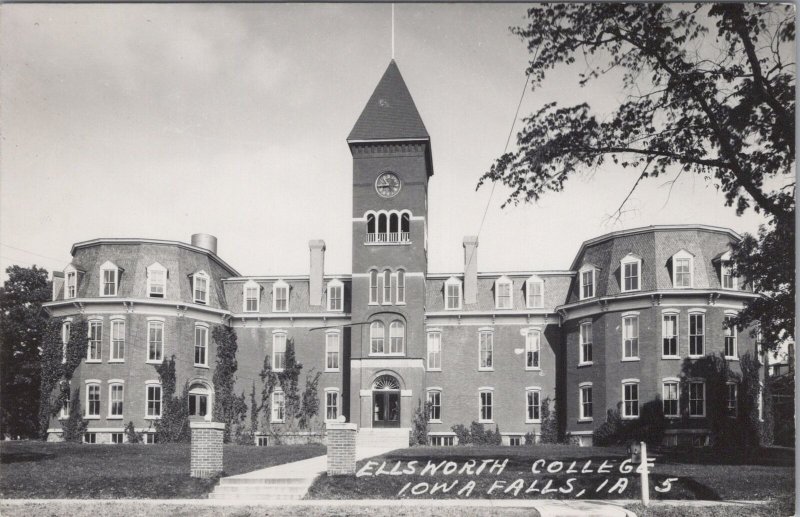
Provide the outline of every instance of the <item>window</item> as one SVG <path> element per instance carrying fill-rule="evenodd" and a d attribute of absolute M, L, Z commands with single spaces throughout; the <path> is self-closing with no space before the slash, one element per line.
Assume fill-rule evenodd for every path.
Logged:
<path fill-rule="evenodd" d="M 71 391 L 68 391 L 69 396 L 65 397 L 62 403 L 62 406 L 60 412 L 59 419 L 66 419 L 69 417 L 70 409 L 70 405 Z M 63 388 L 67 391 L 70 387 L 68 385 Z M 66 384 L 66 381 L 60 381 L 62 382 Z"/>
<path fill-rule="evenodd" d="M 102 321 L 89 321 L 89 335 L 87 355 L 87 362 L 100 362 L 101 360 L 102 327 Z"/>
<path fill-rule="evenodd" d="M 493 392 L 490 390 L 481 390 L 479 393 L 479 422 L 484 423 L 491 423 L 493 420 Z"/>
<path fill-rule="evenodd" d="M 71 328 L 71 321 L 67 320 L 62 323 L 61 337 L 62 343 L 62 363 L 66 363 L 67 355 L 67 346 L 69 342 L 70 338 Z"/>
<path fill-rule="evenodd" d="M 433 435 L 429 437 L 431 447 L 432 446 L 453 446 L 455 442 L 455 437 L 451 435 Z"/>
<path fill-rule="evenodd" d="M 370 332 L 371 354 L 385 354 L 385 346 L 384 342 L 385 336 L 385 328 L 383 322 L 375 321 L 370 326 Z"/>
<path fill-rule="evenodd" d="M 123 418 L 124 387 L 122 383 L 115 383 L 109 385 L 109 418 Z"/>
<path fill-rule="evenodd" d="M 585 322 L 580 325 L 579 335 L 580 355 L 579 364 L 592 364 L 592 322 Z"/>
<path fill-rule="evenodd" d="M 705 415 L 705 382 L 689 382 L 689 417 L 701 417 Z"/>
<path fill-rule="evenodd" d="M 111 353 L 110 362 L 122 362 L 125 358 L 125 320 L 111 320 Z"/>
<path fill-rule="evenodd" d="M 479 332 L 479 370 L 493 370 L 493 332 L 490 330 L 483 330 Z"/>
<path fill-rule="evenodd" d="M 580 397 L 580 409 L 579 420 L 590 420 L 593 418 L 592 385 L 589 383 L 585 385 L 581 385 L 579 389 Z"/>
<path fill-rule="evenodd" d="M 526 423 L 539 422 L 541 419 L 540 390 L 536 389 L 526 389 Z"/>
<path fill-rule="evenodd" d="M 737 358 L 737 329 L 733 322 L 734 322 L 734 318 L 731 316 L 725 316 L 724 321 L 725 322 L 724 329 L 724 356 L 730 358 Z"/>
<path fill-rule="evenodd" d="M 283 391 L 275 391 L 272 393 L 271 416 L 271 421 L 276 423 L 280 423 L 284 422 L 285 418 L 285 397 Z"/>
<path fill-rule="evenodd" d="M 580 284 L 579 286 L 580 290 L 580 300 L 591 298 L 595 296 L 595 268 L 591 266 L 586 266 L 581 269 L 579 274 Z"/>
<path fill-rule="evenodd" d="M 188 412 L 189 416 L 203 417 L 204 419 L 209 413 L 209 394 L 208 389 L 200 386 L 197 386 L 189 390 L 188 403 Z"/>
<path fill-rule="evenodd" d="M 512 282 L 506 277 L 502 277 L 495 282 L 496 309 L 511 309 L 513 305 L 512 302 Z"/>
<path fill-rule="evenodd" d="M 154 263 L 147 268 L 147 296 L 154 298 L 166 298 L 166 288 L 167 270 L 158 263 Z"/>
<path fill-rule="evenodd" d="M 681 250 L 673 256 L 672 260 L 673 264 L 673 286 L 676 288 L 690 288 L 693 284 L 693 255 L 685 250 Z"/>
<path fill-rule="evenodd" d="M 410 213 L 406 212 L 399 213 L 395 211 L 386 213 L 382 211 L 377 214 L 370 213 L 366 215 L 367 230 L 366 243 L 391 243 L 393 244 L 410 242 Z"/>
<path fill-rule="evenodd" d="M 437 422 L 441 422 L 441 391 L 432 389 L 427 391 L 427 402 L 429 406 L 429 421 Z"/>
<path fill-rule="evenodd" d="M 704 355 L 704 314 L 700 313 L 689 314 L 689 356 L 700 356 Z"/>
<path fill-rule="evenodd" d="M 730 250 L 720 256 L 720 267 L 721 285 L 723 289 L 737 289 L 738 285 L 738 278 L 733 273 L 733 265 L 731 259 Z"/>
<path fill-rule="evenodd" d="M 282 281 L 277 281 L 273 286 L 273 312 L 288 312 L 289 285 Z"/>
<path fill-rule="evenodd" d="M 378 272 L 375 270 L 371 270 L 369 274 L 370 274 L 370 291 L 369 304 L 378 304 Z"/>
<path fill-rule="evenodd" d="M 86 413 L 86 417 L 99 417 L 100 413 L 100 384 L 94 383 L 89 383 L 87 386 Z"/>
<path fill-rule="evenodd" d="M 677 380 L 671 380 L 663 382 L 662 389 L 663 412 L 666 417 L 679 417 L 679 384 Z"/>
<path fill-rule="evenodd" d="M 726 410 L 727 416 L 732 417 L 736 417 L 738 413 L 738 387 L 736 383 L 730 382 L 726 384 Z"/>
<path fill-rule="evenodd" d="M 77 291 L 77 271 L 70 266 L 65 272 L 66 279 L 65 284 L 65 299 L 71 299 L 76 297 Z"/>
<path fill-rule="evenodd" d="M 113 444 L 120 444 L 124 443 L 124 433 L 111 433 L 111 439 Z"/>
<path fill-rule="evenodd" d="M 462 286 L 460 281 L 453 277 L 450 277 L 445 284 L 445 308 L 448 310 L 460 310 L 462 301 Z"/>
<path fill-rule="evenodd" d="M 641 259 L 633 254 L 630 254 L 621 260 L 622 292 L 638 291 L 641 287 L 640 272 L 641 274 Z"/>
<path fill-rule="evenodd" d="M 638 381 L 623 383 L 623 418 L 635 418 L 639 416 L 639 406 Z"/>
<path fill-rule="evenodd" d="M 518 436 L 509 436 L 509 446 L 518 446 L 522 445 L 521 436 L 516 435 Z"/>
<path fill-rule="evenodd" d="M 326 336 L 326 371 L 338 371 L 340 367 L 340 332 L 327 332 L 325 338 Z"/>
<path fill-rule="evenodd" d="M 267 436 L 258 436 L 257 439 L 257 446 L 268 446 L 269 444 L 269 437 Z"/>
<path fill-rule="evenodd" d="M 664 314 L 662 318 L 662 357 L 678 357 L 678 314 Z"/>
<path fill-rule="evenodd" d="M 203 271 L 193 274 L 193 298 L 195 303 L 204 304 L 208 304 L 209 279 L 207 274 Z"/>
<path fill-rule="evenodd" d="M 540 349 L 541 333 L 537 330 L 529 329 L 526 334 L 525 348 L 526 352 L 526 369 L 531 370 L 538 370 L 540 367 Z"/>
<path fill-rule="evenodd" d="M 396 302 L 399 304 L 405 304 L 405 270 L 398 270 L 396 274 Z"/>
<path fill-rule="evenodd" d="M 100 296 L 116 296 L 117 294 L 119 270 L 113 263 L 106 261 L 101 267 L 100 274 L 101 272 Z"/>
<path fill-rule="evenodd" d="M 331 280 L 327 286 L 327 293 L 328 311 L 335 311 L 339 312 L 343 310 L 343 285 L 341 281 L 337 280 Z"/>
<path fill-rule="evenodd" d="M 383 287 L 383 293 L 382 304 L 391 304 L 391 273 L 388 269 L 383 271 L 382 279 Z"/>
<path fill-rule="evenodd" d="M 440 371 L 442 367 L 441 360 L 441 333 L 437 331 L 427 333 L 427 369 L 429 370 Z"/>
<path fill-rule="evenodd" d="M 145 432 L 143 433 L 142 434 L 142 443 L 145 444 L 153 444 L 157 443 L 156 437 L 156 433 L 152 432 Z"/>
<path fill-rule="evenodd" d="M 638 341 L 639 333 L 639 319 L 637 314 L 632 316 L 625 316 L 622 318 L 623 326 L 623 359 L 639 359 L 639 345 Z"/>
<path fill-rule="evenodd" d="M 539 277 L 533 276 L 526 281 L 526 304 L 527 308 L 544 308 L 544 282 Z"/>
<path fill-rule="evenodd" d="M 335 390 L 326 390 L 325 393 L 325 417 L 327 421 L 337 421 L 339 414 L 339 392 Z"/>
<path fill-rule="evenodd" d="M 251 280 L 245 283 L 243 288 L 244 308 L 244 312 L 259 312 L 260 300 L 260 286 L 255 282 Z"/>
<path fill-rule="evenodd" d="M 390 325 L 390 354 L 401 354 L 404 352 L 405 326 L 403 322 L 399 321 L 393 321 Z"/>
<path fill-rule="evenodd" d="M 146 387 L 146 418 L 161 418 L 162 394 L 162 389 L 160 384 L 148 384 Z"/>
<path fill-rule="evenodd" d="M 163 340 L 164 334 L 164 322 L 160 321 L 148 321 L 148 362 L 162 362 L 164 351 L 164 344 Z"/>
<path fill-rule="evenodd" d="M 274 371 L 283 371 L 286 365 L 285 364 L 286 344 L 287 336 L 285 332 L 275 332 L 273 335 L 273 355 L 272 366 Z"/>
<path fill-rule="evenodd" d="M 96 441 L 97 433 L 91 432 L 85 432 L 83 438 L 83 442 L 87 444 L 96 444 Z"/>
<path fill-rule="evenodd" d="M 207 358 L 208 338 L 208 329 L 206 326 L 196 325 L 195 328 L 194 351 L 194 366 L 208 366 Z"/>

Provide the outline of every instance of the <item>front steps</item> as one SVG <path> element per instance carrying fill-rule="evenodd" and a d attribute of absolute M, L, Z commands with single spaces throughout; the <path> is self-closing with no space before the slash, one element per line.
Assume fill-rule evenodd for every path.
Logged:
<path fill-rule="evenodd" d="M 222 500 L 239 500 L 243 499 L 257 501 L 301 500 L 314 481 L 314 477 L 257 478 L 237 477 L 221 478 L 220 482 L 209 496 L 209 499 Z"/>
<path fill-rule="evenodd" d="M 409 447 L 410 428 L 369 428 L 361 427 L 356 438 L 357 456 L 366 457 L 358 453 L 358 449 L 372 449 L 393 450 Z"/>

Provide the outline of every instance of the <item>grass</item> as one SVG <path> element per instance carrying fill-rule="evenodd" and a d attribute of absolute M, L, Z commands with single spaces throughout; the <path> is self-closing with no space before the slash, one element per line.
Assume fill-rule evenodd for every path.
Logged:
<path fill-rule="evenodd" d="M 639 517 L 784 517 L 794 515 L 794 502 L 793 498 L 786 496 L 765 504 L 737 505 L 720 505 L 697 507 L 669 505 L 657 503 L 646 508 L 640 504 L 627 505 L 625 508 L 633 512 Z"/>
<path fill-rule="evenodd" d="M 621 475 L 618 469 L 619 463 L 628 456 L 623 448 L 578 448 L 571 446 L 543 445 L 530 447 L 417 447 L 395 451 L 370 460 L 385 463 L 388 471 L 400 460 L 402 469 L 412 460 L 418 461 L 419 465 L 446 460 L 457 462 L 461 466 L 469 459 L 509 459 L 500 476 L 484 471 L 480 476 L 435 474 L 422 476 L 419 467 L 415 474 L 393 476 L 387 475 L 355 478 L 318 476 L 306 497 L 314 499 L 397 498 L 406 483 L 450 484 L 459 481 L 449 493 L 438 492 L 432 496 L 429 490 L 413 496 L 408 488 L 399 496 L 405 498 L 487 498 L 636 499 L 640 492 L 639 474 Z M 749 499 L 773 499 L 793 494 L 794 484 L 793 449 L 765 449 L 756 459 L 726 456 L 711 451 L 671 452 L 658 456 L 650 477 L 651 499 L 695 499 L 702 500 Z M 531 472 L 532 463 L 539 459 L 563 461 L 566 467 L 576 460 L 578 471 L 590 459 L 594 468 L 604 460 L 614 461 L 615 468 L 609 474 L 565 474 L 535 474 Z M 653 490 L 668 478 L 677 478 L 668 492 L 660 493 Z M 609 493 L 609 489 L 622 477 L 627 478 L 627 487 L 621 492 Z M 523 479 L 521 491 L 503 492 L 517 479 Z M 471 478 L 476 483 L 471 493 L 457 494 Z M 563 489 L 544 494 L 540 490 L 552 481 L 551 488 Z M 489 493 L 494 481 L 504 481 L 502 488 Z M 534 480 L 538 480 L 536 492 L 525 493 Z M 356 468 L 361 468 L 368 460 L 361 460 Z M 570 486 L 565 483 L 571 477 L 576 479 Z M 597 490 L 607 478 L 608 482 L 602 490 Z M 576 496 L 581 490 L 585 491 L 580 498 Z"/>
<path fill-rule="evenodd" d="M 95 445 L 27 441 L 23 442 L 0 442 L 0 498 L 192 498 L 203 497 L 213 489 L 218 479 L 203 480 L 190 477 L 190 444 L 166 444 L 144 445 L 139 444 Z M 234 445 L 224 445 L 224 475 L 233 475 L 325 454 L 325 447 L 320 445 L 261 447 Z"/>

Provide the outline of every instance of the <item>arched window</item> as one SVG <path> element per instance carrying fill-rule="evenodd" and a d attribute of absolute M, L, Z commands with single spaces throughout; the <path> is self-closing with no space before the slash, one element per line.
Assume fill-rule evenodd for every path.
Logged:
<path fill-rule="evenodd" d="M 375 270 L 370 270 L 370 292 L 369 303 L 374 304 L 378 304 L 378 272 Z"/>
<path fill-rule="evenodd" d="M 367 243 L 375 242 L 376 227 L 375 214 L 367 214 Z"/>
<path fill-rule="evenodd" d="M 385 337 L 385 328 L 383 322 L 377 321 L 370 324 L 370 341 L 371 345 L 370 352 L 372 354 L 385 354 L 385 345 L 384 341 Z"/>
<path fill-rule="evenodd" d="M 397 271 L 396 276 L 396 303 L 401 304 L 405 304 L 405 273 L 402 269 Z"/>
<path fill-rule="evenodd" d="M 117 296 L 120 270 L 116 265 L 109 261 L 107 261 L 100 267 L 100 289 L 99 296 Z"/>
<path fill-rule="evenodd" d="M 409 231 L 410 233 L 410 215 L 407 213 L 403 213 L 401 217 L 401 233 L 405 236 L 400 238 L 402 240 L 410 240 Z"/>
<path fill-rule="evenodd" d="M 399 242 L 399 217 L 397 213 L 391 213 L 389 217 L 389 242 Z"/>
<path fill-rule="evenodd" d="M 188 413 L 190 417 L 197 417 L 206 420 L 211 420 L 212 394 L 212 389 L 204 382 L 198 381 L 192 383 L 189 389 L 188 398 Z"/>
<path fill-rule="evenodd" d="M 383 295 L 382 304 L 391 304 L 391 271 L 387 268 L 383 273 Z"/>
<path fill-rule="evenodd" d="M 166 298 L 166 282 L 168 274 L 166 268 L 157 262 L 156 262 L 147 267 L 147 296 L 155 298 Z"/>
<path fill-rule="evenodd" d="M 495 293 L 496 309 L 512 309 L 512 282 L 508 277 L 502 276 L 495 282 Z"/>
<path fill-rule="evenodd" d="M 405 330 L 404 322 L 397 320 L 390 323 L 390 349 L 389 353 L 394 354 L 402 354 L 404 350 Z"/>
<path fill-rule="evenodd" d="M 376 241 L 379 242 L 386 242 L 387 232 L 387 216 L 384 212 L 378 215 L 378 233 Z"/>

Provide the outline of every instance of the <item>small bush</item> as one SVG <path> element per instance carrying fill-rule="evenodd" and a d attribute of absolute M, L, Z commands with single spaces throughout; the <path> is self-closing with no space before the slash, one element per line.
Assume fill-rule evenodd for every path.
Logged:
<path fill-rule="evenodd" d="M 467 445 L 472 444 L 472 437 L 469 430 L 463 424 L 458 424 L 451 427 L 451 430 L 455 433 L 458 445 Z"/>
<path fill-rule="evenodd" d="M 593 431 L 593 444 L 600 446 L 609 446 L 617 443 L 623 426 L 621 415 L 618 407 L 615 409 L 608 409 L 607 414 L 606 421 Z"/>
<path fill-rule="evenodd" d="M 528 432 L 524 435 L 525 445 L 535 445 L 535 435 L 531 432 Z"/>
<path fill-rule="evenodd" d="M 428 441 L 428 434 L 430 405 L 427 403 L 423 405 L 421 401 L 418 401 L 418 405 L 416 409 L 412 423 L 412 431 L 410 437 L 410 445 L 427 445 Z"/>
<path fill-rule="evenodd" d="M 486 431 L 483 425 L 473 420 L 470 425 L 469 431 L 471 438 L 471 442 L 476 445 L 487 445 L 487 440 Z"/>
<path fill-rule="evenodd" d="M 142 442 L 142 434 L 135 431 L 134 425 L 132 421 L 129 421 L 125 428 L 125 432 L 128 443 L 134 444 Z"/>
<path fill-rule="evenodd" d="M 554 444 L 559 442 L 558 437 L 558 424 L 555 403 L 552 412 L 550 409 L 550 398 L 546 398 L 542 401 L 541 408 L 542 417 L 540 443 L 545 443 Z"/>

